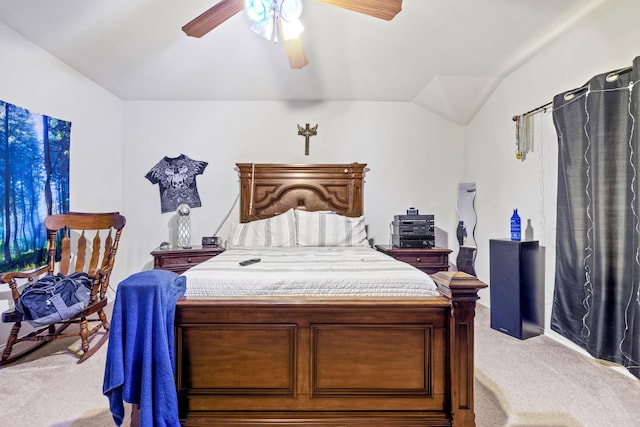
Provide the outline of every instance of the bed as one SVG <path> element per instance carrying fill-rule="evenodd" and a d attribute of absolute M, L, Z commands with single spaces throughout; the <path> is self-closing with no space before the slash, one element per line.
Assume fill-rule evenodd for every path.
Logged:
<path fill-rule="evenodd" d="M 343 221 L 352 225 L 363 220 L 363 186 L 366 164 L 238 164 L 240 185 L 239 222 L 231 238 L 235 241 L 224 253 L 183 273 L 187 278 L 187 293 L 176 304 L 176 379 L 181 425 L 186 426 L 386 426 L 475 426 L 473 401 L 473 364 L 474 312 L 478 289 L 487 286 L 474 277 L 460 272 L 438 272 L 432 276 L 434 286 L 425 291 L 422 284 L 410 284 L 414 279 L 421 282 L 428 275 L 365 246 L 333 248 L 330 242 L 316 247 L 315 236 L 303 242 L 300 222 L 288 223 L 293 208 L 296 218 L 322 217 L 322 221 Z M 342 283 L 342 265 L 351 257 L 363 263 L 361 271 L 372 269 L 378 283 L 377 290 L 358 293 L 345 284 L 343 293 L 334 296 L 323 291 L 311 292 L 296 290 L 297 273 L 287 272 L 290 284 L 256 286 L 274 265 L 286 269 L 284 259 L 304 243 L 306 256 L 293 254 L 293 258 L 306 258 L 306 268 L 325 279 Z M 243 242 L 242 232 L 268 222 L 270 229 L 296 227 L 296 242 L 273 242 L 280 237 L 253 236 L 262 242 Z M 402 280 L 416 289 L 396 292 L 387 290 L 400 265 L 413 271 Z M 248 289 L 237 291 L 237 275 L 250 277 Z M 242 268 L 237 262 L 251 257 L 262 261 Z M 347 231 L 340 236 L 362 243 L 362 236 Z M 207 293 L 208 280 L 217 291 L 212 295 Z M 349 281 L 365 275 L 351 272 Z"/>

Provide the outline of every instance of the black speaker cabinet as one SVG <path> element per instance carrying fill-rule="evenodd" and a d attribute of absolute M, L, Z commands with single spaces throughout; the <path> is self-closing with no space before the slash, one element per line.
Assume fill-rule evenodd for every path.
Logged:
<path fill-rule="evenodd" d="M 491 328 L 505 333 L 519 339 L 524 339 L 539 335 L 543 324 L 543 290 L 539 265 L 540 259 L 538 241 L 513 241 L 506 239 L 491 239 L 490 244 L 490 280 L 489 284 Z"/>

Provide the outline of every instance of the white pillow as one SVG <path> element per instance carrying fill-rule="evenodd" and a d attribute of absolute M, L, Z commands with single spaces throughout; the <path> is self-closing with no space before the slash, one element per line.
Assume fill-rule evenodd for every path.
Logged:
<path fill-rule="evenodd" d="M 357 217 L 349 217 L 326 211 L 318 212 L 310 212 L 302 210 L 296 210 L 297 238 L 297 246 L 338 246 L 342 247 L 353 246 L 370 246 L 367 237 L 365 225 L 363 216 Z"/>
<path fill-rule="evenodd" d="M 296 238 L 296 231 L 294 210 L 290 209 L 284 213 L 270 218 L 232 225 L 231 236 L 228 243 L 230 247 L 238 246 L 255 247 L 288 247 L 295 246 Z"/>

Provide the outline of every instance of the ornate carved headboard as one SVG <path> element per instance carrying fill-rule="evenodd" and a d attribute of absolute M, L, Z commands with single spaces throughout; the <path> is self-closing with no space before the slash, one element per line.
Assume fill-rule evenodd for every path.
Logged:
<path fill-rule="evenodd" d="M 270 217 L 284 212 L 291 208 L 313 211 L 326 210 L 334 211 L 340 214 L 355 217 L 363 214 L 363 183 L 366 164 L 361 163 L 341 164 L 266 164 L 238 163 L 240 178 L 240 223 Z"/>

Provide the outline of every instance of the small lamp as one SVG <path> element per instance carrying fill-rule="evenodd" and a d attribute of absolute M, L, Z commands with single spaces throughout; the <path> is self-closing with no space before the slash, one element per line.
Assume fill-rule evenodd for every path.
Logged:
<path fill-rule="evenodd" d="M 181 248 L 186 249 L 191 248 L 191 241 L 190 218 L 190 213 L 191 209 L 189 205 L 185 204 L 181 204 L 176 208 L 177 220 L 177 246 Z"/>

